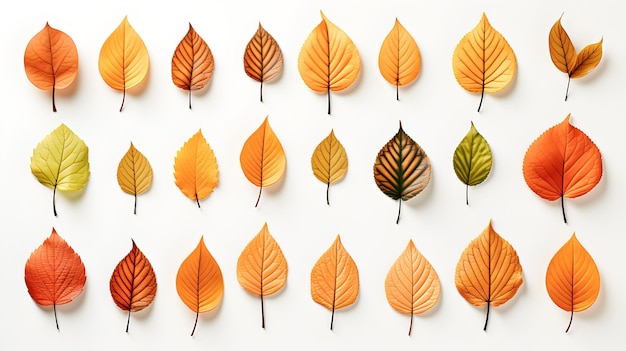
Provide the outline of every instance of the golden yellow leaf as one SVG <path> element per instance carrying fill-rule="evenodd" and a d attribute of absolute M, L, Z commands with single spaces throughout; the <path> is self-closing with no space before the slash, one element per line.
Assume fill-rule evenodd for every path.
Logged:
<path fill-rule="evenodd" d="M 99 71 L 104 81 L 112 88 L 119 91 L 123 91 L 123 97 L 120 112 L 122 111 L 127 90 L 133 88 L 143 81 L 147 75 L 149 68 L 149 58 L 147 49 L 142 39 L 130 24 L 126 16 L 121 23 L 106 40 L 101 49 L 98 63 Z"/>
<path fill-rule="evenodd" d="M 314 151 L 311 159 L 311 163 L 314 175 L 321 181 L 327 184 L 326 194 L 327 204 L 329 204 L 329 188 L 331 184 L 343 179 L 347 171 L 348 165 L 348 161 L 345 149 L 336 137 L 333 130 L 331 133 L 318 145 Z"/>
<path fill-rule="evenodd" d="M 199 201 L 209 196 L 217 185 L 219 181 L 217 161 L 213 151 L 202 134 L 200 129 L 178 150 L 174 163 L 174 174 L 176 184 L 183 193 L 192 200 L 196 201 L 199 208 L 200 206 Z"/>
<path fill-rule="evenodd" d="M 421 69 L 421 58 L 418 46 L 414 39 L 401 23 L 396 18 L 394 26 L 383 42 L 380 51 L 378 61 L 379 69 L 383 77 L 391 84 L 396 85 L 396 99 L 399 100 L 398 87 L 409 84 L 417 78 Z"/>
<path fill-rule="evenodd" d="M 260 102 L 264 101 L 262 91 L 264 82 L 270 81 L 276 78 L 281 72 L 283 65 L 283 56 L 280 48 L 276 40 L 259 24 L 258 29 L 247 45 L 244 54 L 243 62 L 245 71 L 248 76 L 256 81 L 260 82 Z"/>
<path fill-rule="evenodd" d="M 478 111 L 480 110 L 485 92 L 490 93 L 495 93 L 503 89 L 513 80 L 516 70 L 516 58 L 512 49 L 504 37 L 492 27 L 484 13 L 476 28 L 466 34 L 456 46 L 453 56 L 453 69 L 456 80 L 466 90 L 473 93 L 482 93 Z"/>
<path fill-rule="evenodd" d="M 118 183 L 123 191 L 134 196 L 134 214 L 136 214 L 137 200 L 137 196 L 147 191 L 152 183 L 153 173 L 152 167 L 146 157 L 141 152 L 137 150 L 131 142 L 129 149 L 121 160 L 118 166 L 117 175 Z"/>

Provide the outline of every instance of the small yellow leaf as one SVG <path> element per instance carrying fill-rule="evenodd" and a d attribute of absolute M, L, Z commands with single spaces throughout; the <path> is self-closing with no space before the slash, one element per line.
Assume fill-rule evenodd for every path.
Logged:
<path fill-rule="evenodd" d="M 201 129 L 186 142 L 177 153 L 174 163 L 174 173 L 176 184 L 183 193 L 192 200 L 196 201 L 199 208 L 200 206 L 199 201 L 209 196 L 217 185 L 219 180 L 218 175 L 218 165 L 213 151 L 202 134 Z"/>
<path fill-rule="evenodd" d="M 343 146 L 335 136 L 334 131 L 331 130 L 331 133 L 318 145 L 314 151 L 311 159 L 311 163 L 314 175 L 321 181 L 328 185 L 326 193 L 327 204 L 329 204 L 329 188 L 331 184 L 341 180 L 346 174 L 348 166 L 348 161 L 346 152 Z"/>
<path fill-rule="evenodd" d="M 261 83 L 260 86 L 260 102 L 264 101 L 262 91 L 264 82 L 270 81 L 276 78 L 281 72 L 283 65 L 283 56 L 280 48 L 276 40 L 259 24 L 258 29 L 247 45 L 244 54 L 243 62 L 246 74 L 251 78 Z"/>
<path fill-rule="evenodd" d="M 391 84 L 396 85 L 396 99 L 399 100 L 398 91 L 398 87 L 409 84 L 417 78 L 421 69 L 421 58 L 418 46 L 414 39 L 401 23 L 396 19 L 394 26 L 383 42 L 380 51 L 378 61 L 379 69 L 383 77 Z"/>
<path fill-rule="evenodd" d="M 143 154 L 137 150 L 131 142 L 129 149 L 121 160 L 118 166 L 117 175 L 118 183 L 123 191 L 134 196 L 135 201 L 134 206 L 134 214 L 136 214 L 137 200 L 137 196 L 147 191 L 152 183 L 153 171 L 149 162 Z"/>

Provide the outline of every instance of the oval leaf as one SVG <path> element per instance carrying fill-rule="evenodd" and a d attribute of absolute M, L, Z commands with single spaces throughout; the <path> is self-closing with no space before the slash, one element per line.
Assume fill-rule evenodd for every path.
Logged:
<path fill-rule="evenodd" d="M 594 44 L 591 44 L 583 48 L 577 55 L 575 68 L 570 74 L 570 78 L 579 78 L 584 76 L 595 68 L 600 63 L 602 56 L 602 46 L 603 40 L 601 39 L 600 41 Z"/>
<path fill-rule="evenodd" d="M 189 139 L 178 151 L 174 161 L 174 174 L 176 184 L 183 193 L 190 199 L 195 201 L 200 209 L 200 200 L 204 199 L 209 196 L 217 185 L 219 180 L 218 175 L 218 165 L 213 151 L 202 134 L 201 129 Z"/>
<path fill-rule="evenodd" d="M 119 163 L 117 173 L 117 179 L 121 189 L 126 193 L 134 196 L 134 214 L 136 214 L 137 200 L 137 196 L 147 191 L 152 183 L 153 173 L 152 167 L 146 157 L 141 152 L 137 150 L 131 142 L 129 149 Z"/>
<path fill-rule="evenodd" d="M 490 172 L 492 164 L 492 155 L 491 150 L 487 142 L 471 123 L 470 129 L 463 139 L 459 144 L 455 150 L 453 158 L 453 166 L 458 179 L 466 185 L 466 204 L 468 204 L 468 187 L 477 185 L 481 183 L 486 179 Z"/>
<path fill-rule="evenodd" d="M 394 26 L 383 42 L 379 54 L 378 63 L 380 72 L 387 82 L 396 86 L 396 99 L 399 100 L 398 87 L 409 84 L 417 78 L 421 69 L 421 58 L 418 46 L 414 39 L 401 23 L 396 19 Z"/>
<path fill-rule="evenodd" d="M 329 204 L 329 190 L 330 184 L 337 182 L 344 178 L 348 167 L 348 161 L 345 149 L 336 137 L 333 130 L 315 149 L 311 158 L 311 164 L 314 175 L 321 181 L 327 185 L 327 189 L 326 194 L 327 204 Z"/>
<path fill-rule="evenodd" d="M 283 56 L 280 48 L 276 40 L 259 24 L 258 29 L 247 45 L 244 54 L 243 62 L 245 71 L 248 76 L 256 81 L 260 82 L 260 101 L 263 102 L 263 83 L 273 80 L 279 75 L 282 70 L 283 64 Z"/>

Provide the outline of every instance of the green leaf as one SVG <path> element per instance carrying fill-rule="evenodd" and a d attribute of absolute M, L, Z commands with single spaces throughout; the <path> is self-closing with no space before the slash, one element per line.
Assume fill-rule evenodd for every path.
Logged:
<path fill-rule="evenodd" d="M 453 162 L 454 169 L 458 179 L 466 185 L 466 204 L 468 204 L 468 187 L 482 183 L 490 173 L 492 164 L 492 154 L 489 146 L 486 140 L 481 136 L 472 123 L 470 129 L 466 135 L 457 147 L 454 153 Z"/>

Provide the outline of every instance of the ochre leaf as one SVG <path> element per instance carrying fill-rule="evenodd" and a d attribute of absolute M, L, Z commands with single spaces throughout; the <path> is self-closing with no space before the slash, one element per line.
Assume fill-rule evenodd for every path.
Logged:
<path fill-rule="evenodd" d="M 197 33 L 189 23 L 189 28 L 187 33 L 177 46 L 172 58 L 171 67 L 171 72 L 173 83 L 179 88 L 189 91 L 189 107 L 191 110 L 191 91 L 203 89 L 208 83 L 212 75 L 214 67 L 214 59 L 211 50 L 207 44 Z"/>
<path fill-rule="evenodd" d="M 260 297 L 261 303 L 262 328 L 265 328 L 264 308 L 263 297 L 276 293 L 283 288 L 286 283 L 288 268 L 286 260 L 280 247 L 268 230 L 266 222 L 260 231 L 247 245 L 239 257 L 237 264 L 237 278 L 241 286 L 250 293 Z"/>
<path fill-rule="evenodd" d="M 332 311 L 330 329 L 333 329 L 334 314 L 336 310 L 346 307 L 355 303 L 359 293 L 359 279 L 357 266 L 342 244 L 338 234 L 336 239 L 328 250 L 318 259 L 311 272 L 311 295 L 314 301 Z"/>
<path fill-rule="evenodd" d="M 298 59 L 298 68 L 301 76 L 306 85 L 315 92 L 326 92 L 328 97 L 328 114 L 330 114 L 330 91 L 340 91 L 349 87 L 357 79 L 360 69 L 360 56 L 356 47 L 348 35 L 329 20 L 320 12 L 323 21 L 309 34 L 300 51 Z"/>
<path fill-rule="evenodd" d="M 179 268 L 176 278 L 176 287 L 178 294 L 181 299 L 196 315 L 194 326 L 191 334 L 193 337 L 196 327 L 199 313 L 207 312 L 216 308 L 220 303 L 223 297 L 224 289 L 224 283 L 222 273 L 220 267 L 206 247 L 202 236 L 197 246 L 191 254 L 184 260 Z"/>
<path fill-rule="evenodd" d="M 76 191 L 81 189 L 86 185 L 90 175 L 88 157 L 88 148 L 84 142 L 71 130 L 63 123 L 41 141 L 34 150 L 31 159 L 30 169 L 32 173 L 38 180 L 42 184 L 53 187 L 53 212 L 55 216 L 57 215 L 55 198 L 56 190 L 65 191 Z"/>
<path fill-rule="evenodd" d="M 267 116 L 264 121 L 258 129 L 253 133 L 249 137 L 244 144 L 240 156 L 240 163 L 244 174 L 251 183 L 259 187 L 259 193 L 255 207 L 258 205 L 261 195 L 262 188 L 273 184 L 280 180 L 284 173 L 286 166 L 286 157 L 282 145 L 269 124 Z"/>
<path fill-rule="evenodd" d="M 523 282 L 521 266 L 516 252 L 510 244 L 495 232 L 490 221 L 489 225 L 478 237 L 473 240 L 463 252 L 456 267 L 455 281 L 458 292 L 473 306 L 482 306 L 487 304 L 487 311 L 484 330 L 487 328 L 490 306 L 498 306 L 507 302 L 514 296 Z"/>
<path fill-rule="evenodd" d="M 491 150 L 487 142 L 471 123 L 470 129 L 463 139 L 459 144 L 455 150 L 453 158 L 453 166 L 458 179 L 466 185 L 466 204 L 468 204 L 468 187 L 477 185 L 483 182 L 488 176 L 491 170 L 492 162 L 492 155 Z"/>
<path fill-rule="evenodd" d="M 243 62 L 245 71 L 248 76 L 256 81 L 260 82 L 260 102 L 264 101 L 262 91 L 264 82 L 270 81 L 276 78 L 282 70 L 283 64 L 283 56 L 280 48 L 276 40 L 259 24 L 258 29 L 247 45 L 244 54 Z"/>
<path fill-rule="evenodd" d="M 406 248 L 390 269 L 385 280 L 385 290 L 387 299 L 390 305 L 400 313 L 411 315 L 409 331 L 408 334 L 411 335 L 414 314 L 420 314 L 425 312 L 434 307 L 439 299 L 441 287 L 439 278 L 435 270 L 428 261 L 417 249 L 411 239 Z"/>
<path fill-rule="evenodd" d="M 157 291 L 157 285 L 156 276 L 150 263 L 143 253 L 139 249 L 133 240 L 131 250 L 118 264 L 114 270 L 110 280 L 110 293 L 116 305 L 121 309 L 128 312 L 128 318 L 126 328 L 126 332 L 128 332 L 130 317 L 130 313 L 140 311 L 147 307 L 152 303 Z"/>
<path fill-rule="evenodd" d="M 591 44 L 585 47 L 579 52 L 577 56 L 575 68 L 570 74 L 570 78 L 579 78 L 584 76 L 596 67 L 600 63 L 602 56 L 602 46 L 603 40 L 601 39 L 600 41 L 594 44 Z"/>
<path fill-rule="evenodd" d="M 562 122 L 548 129 L 531 144 L 526 153 L 523 163 L 523 172 L 526 183 L 536 194 L 545 199 L 551 201 L 561 198 L 563 217 L 566 223 L 566 218 L 563 203 L 563 197 L 575 198 L 585 194 L 595 187 L 601 179 L 603 170 L 602 159 L 599 149 L 585 133 L 570 124 L 570 114 Z"/>
<path fill-rule="evenodd" d="M 334 183 L 343 179 L 347 171 L 348 165 L 347 155 L 345 149 L 336 137 L 332 129 L 331 132 L 315 149 L 311 158 L 311 164 L 314 175 L 321 181 L 327 185 L 327 189 L 326 194 L 327 204 L 329 204 L 329 190 L 330 184 Z"/>
<path fill-rule="evenodd" d="M 408 31 L 404 28 L 397 18 L 394 26 L 383 42 L 379 54 L 378 63 L 380 72 L 387 82 L 396 86 L 396 97 L 399 101 L 398 91 L 398 87 L 409 84 L 417 78 L 421 69 L 421 59 L 419 49 L 415 41 Z"/>
<path fill-rule="evenodd" d="M 99 71 L 104 81 L 112 88 L 119 91 L 123 91 L 123 97 L 120 111 L 122 111 L 127 90 L 136 86 L 144 80 L 148 73 L 149 67 L 149 58 L 147 49 L 143 41 L 125 17 L 121 23 L 106 40 L 101 49 L 98 63 Z"/>
<path fill-rule="evenodd" d="M 68 303 L 82 293 L 86 280 L 85 267 L 79 256 L 74 251 L 57 233 L 54 227 L 50 235 L 30 256 L 25 266 L 25 281 L 30 295 L 37 304 L 44 306 L 53 306 L 56 326 L 59 330 L 56 312 L 56 306 Z"/>
<path fill-rule="evenodd" d="M 50 26 L 47 22 L 45 27 L 30 40 L 26 48 L 24 56 L 24 65 L 27 77 L 37 88 L 44 90 L 52 90 L 52 109 L 56 113 L 55 96 L 55 90 L 68 87 L 74 80 L 78 71 L 78 52 L 74 41 L 65 33 Z"/>
<path fill-rule="evenodd" d="M 218 165 L 213 151 L 202 134 L 201 129 L 189 139 L 178 151 L 174 161 L 174 173 L 176 184 L 183 193 L 189 198 L 197 203 L 198 207 L 200 207 L 199 201 L 209 196 L 218 183 Z"/>
<path fill-rule="evenodd" d="M 121 189 L 126 193 L 134 196 L 134 212 L 136 215 L 137 196 L 147 191 L 152 183 L 153 173 L 152 167 L 146 157 L 141 152 L 137 150 L 131 142 L 129 149 L 119 163 L 117 173 L 117 179 Z"/>
<path fill-rule="evenodd" d="M 377 185 L 382 192 L 393 199 L 399 201 L 398 216 L 396 222 L 398 224 L 400 217 L 401 201 L 405 201 L 410 199 L 424 190 L 430 181 L 431 173 L 431 165 L 428 157 L 423 149 L 405 133 L 400 122 L 399 130 L 396 134 L 379 152 L 374 165 L 374 178 Z"/>
<path fill-rule="evenodd" d="M 597 267 L 593 259 L 590 255 L 577 239 L 574 233 L 568 242 L 559 249 L 550 262 L 546 274 L 546 287 L 549 295 L 552 300 L 557 306 L 566 311 L 571 312 L 570 319 L 566 332 L 566 334 L 569 330 L 573 319 L 574 312 L 584 311 L 593 305 L 599 295 L 600 285 L 600 275 Z"/>
<path fill-rule="evenodd" d="M 513 80 L 516 70 L 516 56 L 504 37 L 492 27 L 484 13 L 481 20 L 474 29 L 466 34 L 456 46 L 453 56 L 453 69 L 457 82 L 466 90 L 473 93 L 482 93 L 478 111 L 480 110 L 485 92 L 490 93 L 495 93 L 503 89 Z"/>

